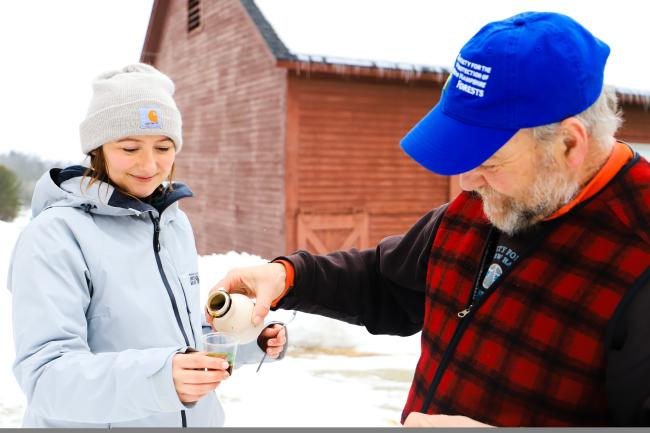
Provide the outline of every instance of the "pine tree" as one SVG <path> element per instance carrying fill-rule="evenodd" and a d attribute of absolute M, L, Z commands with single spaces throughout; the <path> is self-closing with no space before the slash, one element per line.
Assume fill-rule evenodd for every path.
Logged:
<path fill-rule="evenodd" d="M 16 217 L 19 211 L 21 203 L 20 197 L 21 187 L 19 180 L 15 173 L 4 165 L 0 165 L 0 220 L 10 222 Z"/>

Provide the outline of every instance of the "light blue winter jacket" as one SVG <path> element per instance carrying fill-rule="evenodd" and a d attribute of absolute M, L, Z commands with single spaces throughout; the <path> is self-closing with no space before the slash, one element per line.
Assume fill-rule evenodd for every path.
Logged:
<path fill-rule="evenodd" d="M 94 183 L 87 192 L 81 185 L 81 166 L 47 172 L 37 184 L 32 203 L 33 218 L 17 241 L 9 272 L 9 287 L 13 294 L 13 326 L 16 349 L 14 373 L 28 400 L 24 427 L 119 427 L 134 426 L 203 427 L 224 425 L 224 412 L 215 394 L 211 393 L 195 404 L 185 405 L 177 397 L 171 374 L 171 357 L 189 347 L 200 349 L 203 313 L 200 301 L 197 256 L 192 229 L 186 215 L 179 209 L 177 200 L 193 195 L 188 188 L 180 184 L 167 196 L 166 207 L 161 214 L 153 207 L 115 191 L 108 185 Z M 237 363 L 259 361 L 264 353 L 253 343 L 238 348 Z"/>

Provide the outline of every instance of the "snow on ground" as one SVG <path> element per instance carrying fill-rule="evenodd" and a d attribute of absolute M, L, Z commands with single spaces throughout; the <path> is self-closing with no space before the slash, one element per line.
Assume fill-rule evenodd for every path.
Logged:
<path fill-rule="evenodd" d="M 256 374 L 257 365 L 247 365 L 235 370 L 234 374 L 216 390 L 226 410 L 226 426 L 332 427 L 347 426 L 397 426 L 402 408 L 406 399 L 419 351 L 419 334 L 408 338 L 370 335 L 364 328 L 300 312 L 288 326 L 290 341 L 289 350 L 284 360 L 277 362 L 266 362 Z M 24 213 L 12 224 L 0 222 L 0 331 L 0 343 L 4 349 L 0 354 L 0 427 L 20 427 L 25 399 L 11 372 L 14 353 L 11 326 L 11 295 L 6 288 L 7 269 L 15 240 L 29 220 L 28 214 Z M 203 303 L 207 297 L 207 293 L 231 268 L 259 264 L 267 261 L 257 256 L 232 251 L 225 254 L 216 254 L 200 257 L 199 265 Z M 287 321 L 291 316 L 290 312 L 278 311 L 270 314 L 270 319 Z"/>

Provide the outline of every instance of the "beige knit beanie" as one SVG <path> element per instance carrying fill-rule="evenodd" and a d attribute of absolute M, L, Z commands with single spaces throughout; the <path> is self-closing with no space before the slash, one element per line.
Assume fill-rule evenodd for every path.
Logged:
<path fill-rule="evenodd" d="M 173 98 L 175 88 L 171 79 L 167 76 L 148 64 L 139 63 L 126 66 L 120 70 L 107 72 L 97 77 L 93 83 L 93 92 L 86 118 L 80 125 L 81 150 L 86 154 L 106 143 L 128 136 L 155 135 L 163 135 L 172 139 L 175 144 L 176 153 L 180 152 L 182 145 L 182 118 Z"/>

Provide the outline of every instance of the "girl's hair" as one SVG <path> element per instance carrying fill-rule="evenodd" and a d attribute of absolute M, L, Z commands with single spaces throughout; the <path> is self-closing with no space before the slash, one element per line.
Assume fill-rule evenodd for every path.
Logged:
<path fill-rule="evenodd" d="M 86 191 L 96 182 L 101 182 L 112 186 L 124 194 L 136 199 L 140 200 L 140 198 L 136 197 L 120 188 L 111 181 L 109 175 L 105 157 L 103 150 L 103 146 L 101 146 L 90 153 L 90 167 L 85 170 L 81 182 L 85 181 L 86 177 L 91 177 L 86 187 Z M 164 189 L 167 191 L 173 191 L 173 180 L 175 173 L 175 163 L 174 163 L 167 179 L 168 185 L 164 188 L 161 184 L 157 189 Z"/>

